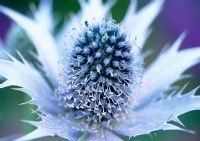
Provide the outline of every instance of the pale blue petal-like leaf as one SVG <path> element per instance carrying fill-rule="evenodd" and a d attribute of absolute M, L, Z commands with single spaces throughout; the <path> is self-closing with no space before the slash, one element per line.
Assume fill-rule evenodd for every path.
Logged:
<path fill-rule="evenodd" d="M 65 24 L 62 30 L 58 36 L 58 42 L 61 43 L 65 42 L 65 43 L 67 46 L 67 48 L 71 47 L 70 40 L 66 40 L 66 35 L 74 28 L 79 29 L 82 23 L 83 25 L 86 20 L 89 21 L 90 21 L 94 18 L 96 20 L 100 20 L 106 17 L 106 16 L 113 5 L 114 5 L 115 1 L 116 0 L 110 0 L 105 4 L 103 4 L 102 0 L 90 0 L 87 2 L 84 0 L 79 0 L 79 1 L 81 8 L 80 12 L 77 14 L 72 16 L 72 18 L 68 21 Z"/>
<path fill-rule="evenodd" d="M 1 39 L 0 40 L 0 59 L 8 59 L 8 57 L 5 52 L 5 50 L 4 52 L 5 46 Z"/>
<path fill-rule="evenodd" d="M 52 36 L 46 28 L 44 28 L 37 23 L 31 19 L 22 15 L 21 14 L 16 12 L 11 9 L 7 8 L 3 6 L 0 6 L 0 11 L 8 16 L 21 26 L 26 32 L 29 37 L 34 44 L 38 52 L 39 56 L 39 60 L 43 65 L 46 72 L 53 84 L 57 85 L 58 82 L 57 82 L 59 70 L 59 66 L 58 63 L 59 57 L 58 50 L 56 47 L 56 45 Z"/>
<path fill-rule="evenodd" d="M 123 141 L 123 140 L 113 133 L 111 131 L 104 129 L 102 132 L 92 133 L 88 136 L 90 137 L 87 137 L 85 141 Z"/>
<path fill-rule="evenodd" d="M 10 56 L 12 60 L 8 60 L 0 59 L 0 75 L 1 75 L 7 79 L 6 81 L 1 84 L 0 83 L 0 88 L 3 88 L 9 86 L 18 86 L 22 88 L 14 88 L 16 89 L 24 92 L 31 96 L 32 100 L 27 103 L 29 103 L 37 105 L 40 111 L 47 112 L 57 113 L 59 111 L 56 102 L 51 98 L 55 97 L 53 92 L 49 86 L 40 74 L 35 68 L 31 66 L 24 60 L 23 61 L 24 63 L 21 62 L 14 58 L 15 57 Z"/>
<path fill-rule="evenodd" d="M 173 120 L 179 123 L 181 123 L 182 122 L 178 120 L 178 116 L 189 111 L 196 110 L 200 110 L 200 96 L 194 96 L 195 93 L 197 89 L 194 89 L 194 90 L 186 94 L 182 95 L 181 94 L 183 90 L 179 91 L 175 96 L 169 96 L 169 97 L 165 99 L 161 99 L 160 101 L 154 102 L 148 105 L 141 109 L 135 110 L 134 109 L 132 117 L 131 116 L 129 120 L 124 120 L 126 121 L 114 125 L 113 130 L 118 133 L 124 135 L 131 136 L 135 136 L 145 134 L 147 134 L 153 131 L 160 130 L 181 130 L 190 132 L 189 130 L 167 123 L 169 121 Z"/>
<path fill-rule="evenodd" d="M 164 51 L 153 63 L 146 71 L 143 77 L 143 79 L 140 94 L 134 96 L 135 100 L 139 106 L 147 104 L 151 101 L 156 99 L 160 97 L 163 92 L 164 91 L 168 89 L 170 85 L 171 84 L 179 79 L 180 79 L 182 73 L 188 69 L 189 68 L 198 63 L 200 58 L 200 47 L 195 48 L 191 48 L 178 51 L 179 48 L 185 36 L 184 32 L 168 50 Z"/>
<path fill-rule="evenodd" d="M 53 24 L 52 9 L 52 0 L 41 0 L 39 5 L 38 10 L 35 11 L 34 16 L 35 19 L 38 23 L 39 24 L 50 31 L 54 30 L 53 29 L 54 23 Z"/>
<path fill-rule="evenodd" d="M 7 59 L 5 60 L 9 59 L 5 52 L 3 50 L 5 47 L 1 39 L 0 40 L 0 59 Z M 4 79 L 0 74 L 0 81 Z"/>
<path fill-rule="evenodd" d="M 51 115 L 44 115 L 46 116 L 41 116 L 42 120 L 40 121 L 24 121 L 37 127 L 37 129 L 26 135 L 15 140 L 16 141 L 25 141 L 30 140 L 47 136 L 58 136 L 69 140 L 70 141 L 77 141 L 77 139 L 81 136 L 81 132 L 79 130 L 72 122 L 65 118 L 53 116 Z"/>
<path fill-rule="evenodd" d="M 83 0 L 79 0 L 79 2 L 81 6 L 81 11 L 80 16 L 81 14 L 81 20 L 83 21 L 88 20 L 93 18 L 101 20 L 103 17 L 104 19 L 107 13 L 108 15 L 108 12 L 111 8 L 115 2 L 115 0 L 110 0 L 105 4 L 103 4 L 102 0 L 90 0 L 87 2 Z"/>
<path fill-rule="evenodd" d="M 132 0 L 130 4 L 129 8 L 126 15 L 121 24 L 122 26 L 126 28 L 126 30 L 130 32 L 130 36 L 131 40 L 136 40 L 136 44 L 142 47 L 152 30 L 149 29 L 150 24 L 151 24 L 156 17 L 157 17 L 160 12 L 161 11 L 164 0 L 154 0 L 149 4 L 137 12 L 136 9 L 137 3 L 136 1 L 138 0 Z"/>

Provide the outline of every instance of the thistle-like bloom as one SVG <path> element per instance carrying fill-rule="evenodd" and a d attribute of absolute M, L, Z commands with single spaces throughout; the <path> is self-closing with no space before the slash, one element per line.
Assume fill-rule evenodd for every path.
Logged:
<path fill-rule="evenodd" d="M 116 24 L 113 20 L 107 20 L 106 16 L 113 4 L 113 1 L 103 4 L 97 0 L 89 0 L 88 2 L 80 1 L 82 10 L 68 22 L 57 38 L 57 43 L 61 40 L 65 41 L 64 47 L 66 51 L 61 51 L 51 33 L 52 19 L 41 20 L 45 17 L 50 17 L 49 12 L 43 12 L 49 10 L 48 6 L 41 5 L 40 14 L 37 13 L 34 20 L 24 16 L 8 8 L 1 6 L 0 11 L 10 17 L 24 29 L 36 48 L 38 53 L 38 59 L 41 63 L 46 73 L 39 72 L 38 69 L 31 65 L 21 56 L 22 63 L 10 55 L 10 60 L 0 60 L 0 74 L 4 76 L 7 80 L 0 85 L 1 88 L 14 85 L 19 86 L 18 90 L 25 92 L 32 97 L 32 100 L 26 103 L 35 104 L 39 108 L 35 111 L 41 117 L 41 121 L 25 121 L 37 127 L 37 129 L 25 136 L 18 139 L 18 141 L 29 140 L 36 138 L 47 136 L 59 136 L 72 141 L 80 140 L 89 141 L 122 141 L 120 135 L 128 136 L 130 137 L 149 133 L 156 130 L 187 130 L 167 122 L 173 120 L 179 124 L 178 116 L 186 112 L 200 109 L 200 97 L 194 96 L 196 89 L 186 94 L 182 95 L 184 88 L 172 96 L 168 96 L 164 95 L 165 91 L 169 89 L 171 84 L 181 78 L 181 74 L 187 69 L 198 62 L 200 55 L 200 48 L 194 48 L 177 51 L 185 36 L 184 32 L 169 49 L 164 52 L 145 70 L 143 66 L 143 54 L 141 54 L 142 47 L 150 32 L 149 26 L 162 8 L 163 0 L 155 0 L 136 13 L 136 2 L 133 0 L 124 19 L 120 25 Z M 69 33 L 66 37 L 63 33 Z M 77 30 L 72 30 L 74 26 Z"/>
<path fill-rule="evenodd" d="M 126 33 L 120 30 L 118 25 L 115 24 L 114 21 L 108 20 L 102 20 L 104 21 L 91 23 L 87 21 L 82 29 L 74 41 L 73 48 L 69 55 L 64 54 L 62 66 L 62 79 L 57 93 L 58 93 L 60 99 L 61 105 L 72 112 L 78 120 L 82 120 L 89 125 L 96 123 L 98 124 L 106 124 L 107 128 L 112 120 L 119 120 L 127 113 L 131 103 L 132 96 L 134 95 L 135 89 L 139 83 L 142 73 L 142 60 L 139 51 L 127 38 Z"/>

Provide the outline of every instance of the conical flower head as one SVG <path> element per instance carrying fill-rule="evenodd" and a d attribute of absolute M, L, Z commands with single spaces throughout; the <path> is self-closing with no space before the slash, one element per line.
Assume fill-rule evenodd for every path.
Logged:
<path fill-rule="evenodd" d="M 113 119 L 117 120 L 120 119 L 126 115 L 128 105 L 133 93 L 134 88 L 139 84 L 140 77 L 142 73 L 142 60 L 140 55 L 138 49 L 133 50 L 134 45 L 129 40 L 127 36 L 113 20 L 104 20 L 100 22 L 90 22 L 86 21 L 83 28 L 74 41 L 73 48 L 69 56 L 65 58 L 63 72 L 64 80 L 62 80 L 59 90 L 59 97 L 63 106 L 67 109 L 72 110 L 76 118 L 86 120 L 88 124 L 99 123 L 108 123 Z"/>
<path fill-rule="evenodd" d="M 135 0 L 132 0 L 127 13 L 120 26 L 127 28 L 130 34 L 130 40 L 125 31 L 113 22 L 109 20 L 86 22 L 80 30 L 75 31 L 73 40 L 66 40 L 66 48 L 69 51 L 65 53 L 61 62 L 62 69 L 59 87 L 57 81 L 59 69 L 58 62 L 60 53 L 57 47 L 61 44 L 56 44 L 54 38 L 47 28 L 43 28 L 48 26 L 42 26 L 41 22 L 37 22 L 14 11 L 1 5 L 0 11 L 13 19 L 24 29 L 36 48 L 38 53 L 38 59 L 42 65 L 46 73 L 41 73 L 30 65 L 23 57 L 21 62 L 10 55 L 8 60 L 0 59 L 0 74 L 8 80 L 0 84 L 0 88 L 11 86 L 18 86 L 16 89 L 26 93 L 33 99 L 26 103 L 38 105 L 38 109 L 34 112 L 38 113 L 41 119 L 40 121 L 25 121 L 37 127 L 33 132 L 16 140 L 17 141 L 24 141 L 47 136 L 58 136 L 71 141 L 83 140 L 86 141 L 122 141 L 119 135 L 131 137 L 150 133 L 157 130 L 174 130 L 189 131 L 183 125 L 178 116 L 192 110 L 200 110 L 199 102 L 200 98 L 196 93 L 198 88 L 186 94 L 183 94 L 185 87 L 176 93 L 166 97 L 165 93 L 171 86 L 174 82 L 183 78 L 182 73 L 195 64 L 199 63 L 200 47 L 179 50 L 185 37 L 184 33 L 167 49 L 160 54 L 145 71 L 143 77 L 141 87 L 138 87 L 140 83 L 143 68 L 139 48 L 132 43 L 131 40 L 137 39 L 137 44 L 142 48 L 152 30 L 149 27 L 152 22 L 161 10 L 163 0 L 153 0 L 143 8 L 137 11 L 137 5 Z M 66 33 L 73 27 L 79 28 L 80 22 L 96 17 L 99 20 L 105 17 L 112 6 L 112 1 L 104 4 L 97 0 L 89 0 L 87 2 L 79 1 L 82 9 L 70 22 L 61 34 Z M 44 78 L 46 74 L 52 84 L 52 88 Z M 58 88 L 57 92 L 59 100 L 54 97 L 54 90 Z M 124 120 L 114 121 L 128 115 Z M 90 124 L 99 126 L 93 126 L 86 127 Z M 64 36 L 58 40 L 67 38 Z M 128 106 L 134 104 L 133 108 Z M 42 12 L 38 16 L 43 14 L 48 15 Z M 42 21 L 45 21 L 42 15 Z M 144 56 L 148 55 L 147 51 Z M 106 127 L 113 127 L 109 129 Z"/>

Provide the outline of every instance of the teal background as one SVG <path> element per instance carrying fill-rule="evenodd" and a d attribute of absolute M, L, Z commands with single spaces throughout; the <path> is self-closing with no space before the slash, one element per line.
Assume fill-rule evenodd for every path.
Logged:
<path fill-rule="evenodd" d="M 188 31 L 188 35 L 181 48 L 186 48 L 198 46 L 200 45 L 200 39 L 197 38 L 200 37 L 200 32 L 196 25 L 200 25 L 200 9 L 199 11 L 200 3 L 198 0 L 192 0 L 188 3 L 184 3 L 184 1 L 178 0 L 166 0 L 166 5 L 160 15 L 151 26 L 155 28 L 153 32 L 145 45 L 145 50 L 152 48 L 154 49 L 153 55 L 145 60 L 145 66 L 148 66 L 156 57 L 163 48 L 166 43 L 172 43 L 179 35 L 182 31 L 186 30 Z M 10 88 L 6 88 L 4 89 L 0 89 L 0 137 L 8 136 L 12 134 L 16 134 L 27 133 L 35 129 L 31 125 L 25 124 L 20 121 L 22 119 L 36 119 L 38 116 L 31 114 L 31 109 L 34 109 L 36 107 L 29 105 L 18 105 L 31 98 L 20 92 L 15 91 Z M 130 141 L 141 141 L 200 141 L 200 111 L 192 111 L 180 116 L 180 120 L 182 121 L 186 128 L 194 130 L 197 134 L 191 134 L 179 131 L 157 131 L 147 135 L 138 136 L 135 139 L 131 138 Z M 59 20 L 56 27 L 54 34 L 56 35 L 63 23 L 65 18 L 66 20 L 71 13 L 75 13 L 81 8 L 76 0 L 54 0 L 53 8 L 54 14 Z M 30 7 L 30 3 L 34 4 L 37 8 L 39 0 L 0 0 L 0 4 L 8 6 L 31 17 L 32 13 Z M 198 65 L 185 72 L 186 73 L 192 74 L 196 77 L 194 77 L 174 83 L 174 85 L 182 85 L 188 81 L 190 81 L 190 83 L 186 90 L 188 91 L 194 88 L 200 84 L 200 75 L 199 73 L 200 69 L 199 65 Z M 118 1 L 111 11 L 114 19 L 118 22 L 122 20 L 126 12 L 128 6 L 130 2 L 129 0 L 118 0 Z M 48 141 L 52 140 L 56 141 L 60 141 L 63 139 L 56 137 L 58 138 L 45 138 L 34 140 L 37 141 Z M 150 1 L 148 0 L 140 0 L 138 4 L 138 10 Z M 5 23 L 0 23 L 0 30 L 3 34 L 3 24 L 10 25 L 9 21 Z M 180 15 L 182 10 L 187 12 Z M 188 21 L 186 16 L 190 17 Z M 177 6 L 174 9 L 174 4 Z M 199 94 L 199 91 L 196 93 Z M 128 140 L 127 138 L 124 139 Z"/>

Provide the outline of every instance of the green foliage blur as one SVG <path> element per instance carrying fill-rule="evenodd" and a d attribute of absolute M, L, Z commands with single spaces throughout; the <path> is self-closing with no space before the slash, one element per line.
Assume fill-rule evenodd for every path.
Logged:
<path fill-rule="evenodd" d="M 24 119 L 33 120 L 37 120 L 38 116 L 33 114 L 31 109 L 35 109 L 37 107 L 30 105 L 18 105 L 25 102 L 31 99 L 27 95 L 17 91 L 10 89 L 13 87 L 8 87 L 10 88 L 0 89 L 0 137 L 8 136 L 14 134 L 20 134 L 27 133 L 33 130 L 35 128 L 30 125 L 22 123 L 21 120 Z M 139 136 L 135 138 L 128 138 L 124 137 L 125 140 L 136 141 L 190 141 L 200 141 L 200 111 L 193 111 L 180 116 L 180 120 L 182 121 L 186 128 L 193 130 L 197 133 L 195 134 L 191 134 L 186 132 L 176 131 L 158 131 L 145 135 Z M 153 24 L 154 30 L 152 34 L 148 40 L 145 46 L 145 50 L 152 48 L 154 49 L 153 55 L 149 57 L 145 61 L 145 66 L 148 66 L 156 57 L 162 49 L 165 44 L 169 42 L 171 43 L 174 42 L 170 40 L 170 38 L 161 27 L 162 22 L 159 17 Z M 77 13 L 80 8 L 79 3 L 75 0 L 54 0 L 53 7 L 53 14 L 57 21 L 56 27 L 54 31 L 55 36 L 59 32 L 64 23 L 64 21 L 69 19 L 71 14 Z M 0 4 L 10 7 L 29 16 L 33 16 L 33 12 L 38 5 L 40 0 L 0 0 Z M 119 23 L 123 18 L 130 2 L 130 0 L 118 0 L 114 7 L 112 9 L 112 14 L 114 19 Z M 191 82 L 186 90 L 188 91 L 194 88 L 200 84 L 199 78 L 192 78 L 188 81 L 192 81 Z M 55 138 L 48 137 L 35 140 L 33 141 L 65 141 L 59 137 Z M 145 5 L 149 0 L 141 0 L 138 5 L 138 9 Z M 179 85 L 183 86 L 188 80 L 188 79 L 174 83 L 174 85 Z M 193 71 L 189 71 L 185 72 L 193 73 Z M 105 3 L 108 0 L 104 0 Z"/>

